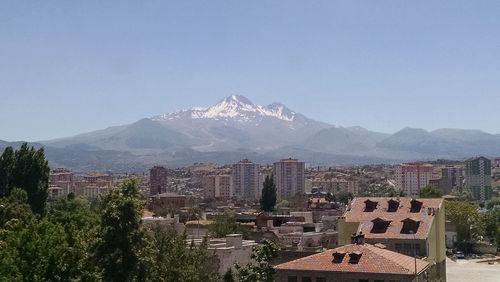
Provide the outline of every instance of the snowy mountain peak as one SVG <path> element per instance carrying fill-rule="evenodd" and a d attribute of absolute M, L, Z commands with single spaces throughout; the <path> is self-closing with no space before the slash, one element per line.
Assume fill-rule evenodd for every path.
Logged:
<path fill-rule="evenodd" d="M 232 95 L 223 99 L 213 106 L 206 108 L 194 108 L 173 113 L 166 114 L 153 118 L 155 120 L 173 120 L 182 118 L 201 119 L 232 119 L 241 122 L 249 122 L 268 117 L 290 122 L 294 120 L 296 113 L 287 108 L 286 106 L 280 103 L 273 103 L 267 106 L 254 105 L 248 98 L 240 95 Z"/>

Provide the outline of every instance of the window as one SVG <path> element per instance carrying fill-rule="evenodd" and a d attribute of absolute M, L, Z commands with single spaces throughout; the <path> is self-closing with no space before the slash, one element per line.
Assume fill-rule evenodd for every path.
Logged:
<path fill-rule="evenodd" d="M 385 233 L 390 223 L 390 221 L 384 219 L 378 218 L 377 218 L 373 220 L 373 226 L 371 230 L 371 233 Z"/>
<path fill-rule="evenodd" d="M 345 252 L 337 251 L 334 253 L 333 254 L 333 262 L 336 263 L 341 263 L 343 260 L 346 253 Z"/>
<path fill-rule="evenodd" d="M 396 212 L 398 210 L 399 206 L 399 201 L 396 201 L 391 199 L 391 200 L 388 201 L 388 207 L 387 212 Z"/>
<path fill-rule="evenodd" d="M 396 243 L 395 246 L 396 251 L 399 252 L 402 250 L 402 244 L 400 243 Z"/>
<path fill-rule="evenodd" d="M 365 207 L 364 212 L 372 212 L 376 209 L 378 202 L 375 202 L 368 199 L 363 203 L 365 203 Z"/>
<path fill-rule="evenodd" d="M 411 203 L 410 212 L 415 213 L 416 213 L 420 212 L 423 203 L 417 200 L 413 200 L 409 203 Z"/>
<path fill-rule="evenodd" d="M 310 277 L 302 277 L 302 282 L 312 282 L 312 278 Z"/>
<path fill-rule="evenodd" d="M 406 234 L 416 234 L 418 230 L 420 221 L 409 218 L 406 218 L 408 219 L 403 220 L 403 226 L 401 230 L 401 233 Z"/>
<path fill-rule="evenodd" d="M 359 261 L 362 255 L 362 253 L 357 251 L 354 252 L 350 253 L 349 254 L 349 263 L 352 264 L 357 264 Z"/>
<path fill-rule="evenodd" d="M 288 276 L 288 277 L 287 281 L 290 282 L 298 282 L 297 276 Z"/>

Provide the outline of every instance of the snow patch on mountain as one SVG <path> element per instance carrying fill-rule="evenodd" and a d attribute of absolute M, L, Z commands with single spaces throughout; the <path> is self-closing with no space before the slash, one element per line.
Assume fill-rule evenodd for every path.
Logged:
<path fill-rule="evenodd" d="M 196 107 L 189 110 L 183 110 L 176 112 L 161 115 L 153 118 L 153 120 L 173 120 L 188 117 L 194 119 L 212 119 L 216 120 L 223 119 L 233 119 L 240 122 L 249 122 L 253 121 L 257 118 L 268 117 L 272 117 L 281 120 L 291 122 L 295 119 L 296 113 L 290 110 L 282 104 L 278 103 L 274 103 L 267 106 L 254 105 L 250 100 L 243 96 L 237 95 L 233 95 L 223 99 L 219 103 L 207 108 Z"/>

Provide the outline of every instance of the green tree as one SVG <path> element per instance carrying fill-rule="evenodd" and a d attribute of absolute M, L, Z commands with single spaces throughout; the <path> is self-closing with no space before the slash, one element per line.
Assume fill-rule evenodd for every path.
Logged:
<path fill-rule="evenodd" d="M 255 247 L 253 251 L 252 258 L 255 262 L 250 263 L 243 267 L 236 265 L 238 272 L 238 277 L 240 282 L 270 282 L 274 281 L 274 277 L 275 271 L 272 262 L 278 255 L 278 251 L 279 249 L 276 244 L 272 242 L 267 240 L 263 240 L 260 244 Z"/>
<path fill-rule="evenodd" d="M 490 199 L 487 203 L 487 209 L 490 210 L 494 208 L 495 207 L 500 207 L 500 197 L 494 197 Z"/>
<path fill-rule="evenodd" d="M 483 235 L 484 231 L 481 221 L 480 215 L 478 211 L 479 207 L 475 204 L 463 201 L 446 201 L 445 207 L 446 219 L 456 226 L 457 230 L 458 242 L 469 241 L 475 239 L 479 236 Z"/>
<path fill-rule="evenodd" d="M 67 281 L 66 270 L 71 267 L 66 255 L 68 252 L 68 245 L 65 239 L 64 229 L 61 225 L 50 222 L 44 218 L 40 219 L 34 216 L 29 205 L 27 203 L 27 196 L 25 190 L 13 189 L 8 199 L 2 199 L 0 206 L 0 210 L 2 222 L 0 229 L 0 281 Z"/>
<path fill-rule="evenodd" d="M 7 147 L 4 151 L 0 157 L 0 198 L 1 196 L 5 197 L 9 195 L 13 187 L 11 187 L 12 183 L 12 174 L 13 168 L 15 161 L 14 155 L 14 151 L 12 147 Z"/>
<path fill-rule="evenodd" d="M 442 192 L 436 187 L 432 185 L 427 185 L 419 190 L 419 197 L 422 198 L 441 198 L 442 196 Z"/>
<path fill-rule="evenodd" d="M 144 258 L 149 261 L 146 271 L 146 281 L 171 282 L 210 281 L 221 281 L 215 266 L 211 264 L 216 260 L 208 254 L 207 247 L 207 241 L 205 240 L 199 245 L 187 242 L 185 234 L 179 236 L 174 229 L 159 226 L 155 226 L 148 233 L 149 250 L 147 254 Z"/>
<path fill-rule="evenodd" d="M 23 143 L 19 149 L 15 151 L 10 147 L 7 147 L 0 158 L 0 194 L 7 197 L 15 187 L 23 189 L 27 192 L 28 202 L 33 212 L 37 214 L 43 214 L 45 210 L 48 193 L 48 181 L 50 169 L 47 162 L 43 148 L 36 150 L 28 145 L 27 143 Z"/>
<path fill-rule="evenodd" d="M 11 220 L 14 220 L 20 223 L 21 225 L 30 223 L 31 221 L 35 219 L 30 207 L 27 202 L 27 195 L 25 191 L 16 187 L 11 193 L 8 198 L 0 198 L 0 230 L 6 227 L 7 223 Z"/>
<path fill-rule="evenodd" d="M 65 240 L 68 245 L 68 249 L 65 254 L 65 261 L 69 264 L 64 273 L 66 280 L 73 280 L 78 279 L 90 281 L 95 281 L 100 279 L 100 271 L 92 261 L 92 256 L 93 250 L 98 238 L 99 216 L 97 211 L 93 210 L 89 202 L 82 198 L 75 198 L 73 194 L 69 194 L 67 198 L 55 201 L 49 207 L 47 213 L 47 218 L 50 222 L 61 225 L 65 231 Z"/>
<path fill-rule="evenodd" d="M 352 193 L 346 192 L 340 192 L 336 194 L 335 197 L 339 203 L 340 202 L 343 203 L 347 205 L 354 197 Z"/>
<path fill-rule="evenodd" d="M 216 238 L 222 238 L 229 234 L 243 234 L 246 238 L 246 229 L 240 225 L 237 221 L 237 213 L 230 211 L 226 211 L 223 215 L 216 217 L 213 223 L 209 227 L 210 235 Z"/>
<path fill-rule="evenodd" d="M 276 204 L 277 198 L 276 191 L 276 187 L 274 183 L 273 177 L 272 175 L 270 176 L 266 176 L 265 180 L 263 184 L 262 194 L 260 199 L 260 203 L 261 209 L 265 212 L 271 212 L 273 211 Z"/>
<path fill-rule="evenodd" d="M 145 205 L 139 189 L 139 181 L 135 178 L 129 178 L 122 182 L 120 187 L 114 189 L 108 194 L 104 198 L 102 202 L 101 221 L 100 227 L 101 237 L 96 249 L 96 257 L 98 264 L 102 267 L 104 280 L 109 281 L 132 281 L 140 275 L 141 267 L 141 259 L 140 254 L 145 244 L 144 233 L 141 229 L 141 223 L 142 211 Z"/>

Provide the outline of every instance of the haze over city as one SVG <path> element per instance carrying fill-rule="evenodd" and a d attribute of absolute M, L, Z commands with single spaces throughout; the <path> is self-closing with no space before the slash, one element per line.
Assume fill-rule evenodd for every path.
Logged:
<path fill-rule="evenodd" d="M 143 118 L 198 106 L 207 107 L 232 94 L 240 94 L 261 105 L 280 102 L 314 120 L 345 126 L 359 125 L 374 131 L 393 133 L 407 126 L 426 129 L 449 128 L 479 129 L 491 133 L 500 133 L 497 118 L 500 83 L 500 3 L 496 1 L 423 1 L 413 2 L 371 1 L 253 1 L 249 2 L 211 1 L 105 1 L 85 1 L 85 4 L 65 1 L 1 1 L 0 6 L 0 97 L 0 140 L 37 141 L 69 136 L 115 125 L 129 124 Z"/>

